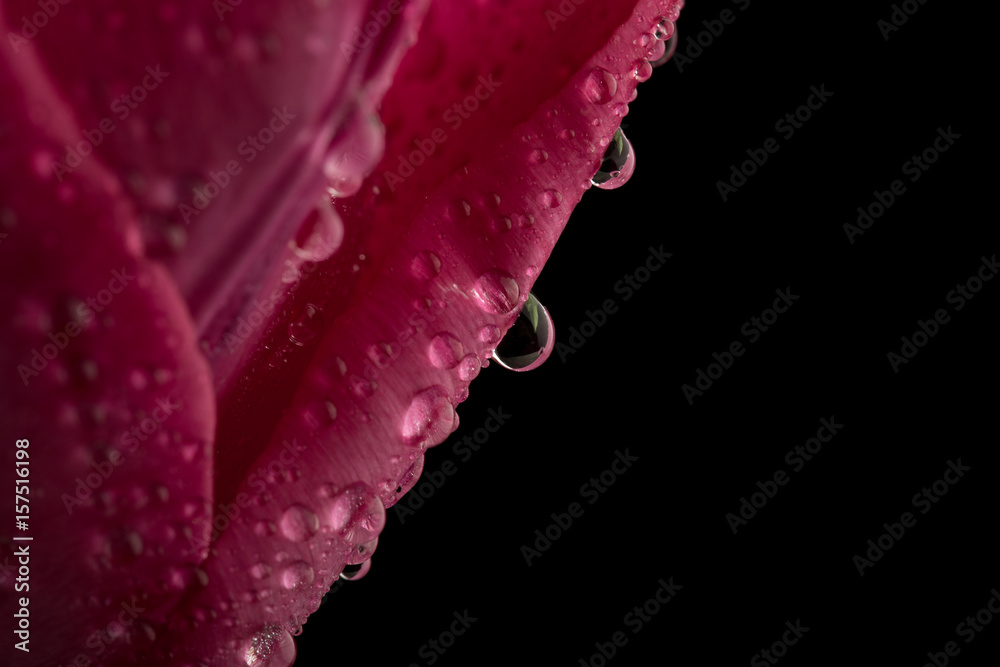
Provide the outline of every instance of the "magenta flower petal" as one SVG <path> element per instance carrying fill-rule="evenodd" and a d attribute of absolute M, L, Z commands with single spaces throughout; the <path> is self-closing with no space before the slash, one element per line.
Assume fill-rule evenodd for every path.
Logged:
<path fill-rule="evenodd" d="M 79 653 L 98 659 L 88 641 L 128 593 L 147 605 L 125 635 L 103 643 L 102 657 L 159 664 L 287 664 L 295 654 L 291 639 L 343 567 L 370 559 L 390 505 L 418 479 L 426 449 L 442 442 L 458 425 L 457 405 L 522 306 L 572 209 L 586 191 L 654 50 L 652 31 L 664 14 L 675 18 L 681 1 L 650 0 L 618 6 L 513 0 L 502 3 L 436 2 L 423 19 L 424 3 L 299 3 L 263 8 L 242 4 L 216 17 L 208 4 L 149 13 L 124 7 L 95 19 L 67 4 L 59 12 L 70 28 L 43 30 L 2 62 L 3 92 L 24 103 L 4 110 L 1 122 L 26 131 L 2 152 L 1 204 L 17 219 L 0 251 L 18 257 L 2 269 L 21 289 L 1 302 L 18 324 L 3 346 L 5 367 L 13 368 L 62 327 L 60 298 L 100 293 L 119 261 L 142 278 L 110 302 L 99 330 L 82 332 L 24 389 L 5 394 L 4 414 L 23 414 L 15 425 L 53 454 L 35 483 L 45 494 L 39 529 L 68 555 L 42 559 L 53 580 L 91 566 L 85 586 L 68 586 L 38 608 L 67 630 L 48 655 L 67 662 Z M 153 430 L 103 483 L 109 492 L 70 516 L 55 498 L 109 448 L 141 434 L 148 418 Z M 89 158 L 58 178 L 48 169 L 83 132 L 97 127 L 122 94 L 128 113 Z M 184 405 L 157 423 L 154 406 L 174 396 Z M 96 565 L 69 554 L 80 543 L 96 545 Z M 405 56 L 391 88 L 390 77 L 422 17 L 419 41 Z M 370 116 L 388 88 L 380 111 L 386 135 Z M 137 84 L 149 102 L 128 106 Z M 62 606 L 84 599 L 74 615 Z"/>

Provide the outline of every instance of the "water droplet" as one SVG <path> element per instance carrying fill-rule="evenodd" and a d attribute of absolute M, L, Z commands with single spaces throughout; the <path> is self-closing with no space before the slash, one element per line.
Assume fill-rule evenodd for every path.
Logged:
<path fill-rule="evenodd" d="M 372 556 L 378 545 L 378 537 L 374 539 L 366 542 L 356 544 L 348 558 L 348 563 L 352 564 L 359 564 L 368 561 Z"/>
<path fill-rule="evenodd" d="M 263 562 L 259 562 L 251 567 L 249 571 L 252 577 L 259 580 L 267 578 L 271 573 L 271 567 L 267 564 Z"/>
<path fill-rule="evenodd" d="M 307 261 L 316 262 L 326 260 L 336 252 L 343 242 L 345 230 L 343 222 L 333 207 L 329 196 L 323 196 L 318 204 L 308 215 L 305 221 L 301 224 L 291 245 L 293 252 L 300 258 Z"/>
<path fill-rule="evenodd" d="M 534 277 L 537 273 L 537 267 L 534 265 L 529 265 L 526 269 L 526 275 L 529 277 Z"/>
<path fill-rule="evenodd" d="M 372 562 L 370 558 L 359 564 L 350 564 L 346 565 L 340 575 L 340 579 L 351 581 L 355 581 L 361 579 L 370 571 Z"/>
<path fill-rule="evenodd" d="M 649 60 L 651 67 L 655 68 L 661 66 L 670 60 L 674 54 L 676 50 L 678 42 L 678 31 L 675 29 L 669 40 L 662 42 L 658 42 L 649 56 Z"/>
<path fill-rule="evenodd" d="M 591 180 L 594 185 L 602 189 L 615 189 L 620 187 L 628 181 L 634 171 L 635 165 L 634 151 L 631 144 L 620 128 L 616 132 L 612 141 L 605 152 L 603 160 L 598 170 Z"/>
<path fill-rule="evenodd" d="M 282 574 L 282 584 L 286 589 L 293 590 L 301 590 L 309 586 L 313 583 L 315 576 L 313 568 L 307 563 L 303 561 L 298 561 L 286 567 Z"/>
<path fill-rule="evenodd" d="M 446 390 L 438 384 L 420 392 L 414 397 L 404 417 L 402 429 L 402 437 L 405 444 L 422 449 L 440 444 L 451 433 L 455 418 L 455 412 Z"/>
<path fill-rule="evenodd" d="M 479 375 L 481 368 L 480 361 L 477 355 L 473 354 L 469 354 L 462 358 L 458 365 L 457 373 L 460 379 L 464 382 L 469 382 Z"/>
<path fill-rule="evenodd" d="M 617 116 L 622 117 L 626 116 L 629 112 L 629 108 L 628 104 L 624 103 L 618 103 L 614 108 L 614 112 Z"/>
<path fill-rule="evenodd" d="M 595 68 L 590 74 L 584 84 L 583 88 L 587 99 L 595 103 L 604 104 L 610 101 L 614 96 L 617 90 L 617 81 L 613 75 L 608 71 L 602 68 Z"/>
<path fill-rule="evenodd" d="M 535 165 L 539 165 L 545 163 L 548 159 L 548 154 L 545 150 L 536 148 L 530 152 L 528 159 L 531 164 Z"/>
<path fill-rule="evenodd" d="M 644 59 L 639 59 L 634 65 L 632 70 L 634 78 L 639 82 L 643 82 L 647 80 L 651 77 L 653 68 L 648 60 Z"/>
<path fill-rule="evenodd" d="M 298 317 L 288 325 L 288 330 L 289 340 L 293 343 L 299 346 L 304 346 L 311 341 L 318 335 L 322 328 L 322 317 L 317 307 L 311 304 L 306 304 L 301 311 Z"/>
<path fill-rule="evenodd" d="M 363 182 L 363 178 L 376 164 L 384 152 L 385 138 L 384 129 L 376 113 L 369 115 L 357 113 L 351 119 L 351 128 L 336 138 L 331 146 L 323 167 L 324 175 L 327 177 L 331 193 L 335 197 L 349 197 L 358 192 Z"/>
<path fill-rule="evenodd" d="M 667 41 L 673 37 L 675 30 L 675 24 L 665 16 L 660 18 L 659 23 L 655 26 L 653 34 L 656 39 L 660 41 Z"/>
<path fill-rule="evenodd" d="M 509 232 L 512 227 L 512 222 L 510 218 L 506 216 L 499 216 L 492 219 L 490 223 L 490 226 L 493 231 L 498 234 L 503 234 Z"/>
<path fill-rule="evenodd" d="M 317 532 L 319 525 L 317 516 L 308 508 L 300 504 L 295 504 L 286 509 L 281 520 L 281 532 L 291 541 L 303 541 L 309 538 Z"/>
<path fill-rule="evenodd" d="M 296 649 L 294 641 L 288 632 L 279 625 L 266 625 L 250 639 L 243 655 L 243 660 L 248 667 L 289 667 L 294 663 L 296 656 Z"/>
<path fill-rule="evenodd" d="M 471 214 L 472 209 L 470 204 L 464 200 L 457 200 L 450 205 L 450 212 L 453 218 L 458 220 L 469 217 Z"/>
<path fill-rule="evenodd" d="M 492 345 L 498 342 L 502 336 L 502 332 L 496 325 L 485 325 L 480 331 L 480 340 L 487 345 Z"/>
<path fill-rule="evenodd" d="M 547 309 L 531 293 L 526 302 L 513 326 L 508 331 L 494 352 L 493 357 L 504 368 L 517 371 L 529 371 L 539 366 L 550 356 L 555 340 L 553 324 Z"/>
<path fill-rule="evenodd" d="M 519 288 L 517 282 L 507 273 L 498 269 L 493 269 L 483 274 L 476 283 L 473 289 L 473 293 L 482 309 L 489 313 L 501 315 L 505 315 L 513 311 L 517 304 L 519 296 Z"/>
<path fill-rule="evenodd" d="M 354 394 L 360 398 L 368 398 L 372 396 L 376 388 L 375 383 L 356 375 L 352 374 L 349 379 L 349 383 Z"/>
<path fill-rule="evenodd" d="M 544 207 L 555 208 L 561 204 L 562 199 L 562 195 L 559 191 L 552 189 L 544 191 L 540 197 L 540 202 Z"/>
<path fill-rule="evenodd" d="M 441 269 L 441 260 L 435 253 L 428 251 L 423 251 L 413 258 L 411 265 L 411 271 L 415 277 L 424 280 L 428 280 L 433 278 L 439 274 Z"/>
<path fill-rule="evenodd" d="M 260 537 L 268 537 L 272 535 L 276 532 L 277 528 L 273 522 L 262 520 L 255 522 L 254 529 L 254 533 Z"/>
<path fill-rule="evenodd" d="M 565 129 L 560 132 L 558 136 L 563 139 L 567 140 L 575 138 L 575 131 L 571 129 Z"/>
<path fill-rule="evenodd" d="M 443 332 L 436 335 L 432 340 L 428 349 L 428 357 L 432 365 L 440 369 L 452 369 L 458 364 L 464 352 L 463 346 L 460 340 L 453 335 L 447 332 Z"/>
<path fill-rule="evenodd" d="M 377 537 L 384 527 L 386 519 L 385 507 L 381 500 L 371 487 L 361 481 L 350 485 L 336 498 L 330 511 L 331 527 L 349 542 L 356 544 L 368 542 Z"/>

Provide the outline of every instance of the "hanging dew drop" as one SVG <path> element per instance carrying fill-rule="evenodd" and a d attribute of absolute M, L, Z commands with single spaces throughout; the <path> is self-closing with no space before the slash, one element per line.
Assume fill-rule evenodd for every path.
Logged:
<path fill-rule="evenodd" d="M 598 170 L 592 178 L 591 183 L 595 186 L 602 189 L 615 189 L 620 187 L 628 181 L 634 171 L 635 165 L 634 151 L 630 142 L 619 127 L 605 153 L 602 161 Z"/>
<path fill-rule="evenodd" d="M 675 25 L 671 20 L 664 16 L 654 28 L 654 37 L 660 41 L 667 41 L 673 37 L 675 30 Z"/>
<path fill-rule="evenodd" d="M 649 61 L 652 68 L 660 67 L 671 59 L 676 50 L 678 42 L 678 32 L 675 27 L 670 37 L 665 41 L 658 41 L 649 57 Z"/>
<path fill-rule="evenodd" d="M 555 340 L 553 323 L 547 310 L 532 293 L 530 294 L 515 323 L 502 339 L 493 353 L 493 359 L 504 368 L 521 372 L 531 370 L 538 367 L 548 359 L 554 347 Z"/>

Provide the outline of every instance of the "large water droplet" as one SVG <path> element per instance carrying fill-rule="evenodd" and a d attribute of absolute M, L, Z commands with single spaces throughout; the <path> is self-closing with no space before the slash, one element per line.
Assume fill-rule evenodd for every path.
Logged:
<path fill-rule="evenodd" d="M 507 273 L 498 269 L 493 269 L 483 274 L 478 280 L 473 288 L 473 292 L 481 308 L 485 311 L 492 314 L 505 315 L 513 311 L 517 304 L 519 297 L 519 288 L 516 280 Z"/>
<path fill-rule="evenodd" d="M 675 30 L 675 24 L 665 16 L 660 18 L 659 23 L 655 26 L 653 34 L 656 39 L 660 41 L 667 41 L 673 37 Z"/>
<path fill-rule="evenodd" d="M 590 181 L 600 189 L 617 189 L 626 183 L 634 172 L 635 164 L 634 151 L 630 142 L 619 127 L 606 151 L 600 167 Z"/>
<path fill-rule="evenodd" d="M 286 509 L 281 520 L 281 529 L 286 538 L 293 541 L 303 541 L 309 538 L 317 532 L 319 526 L 318 517 L 308 508 L 300 504 L 295 504 Z"/>
<path fill-rule="evenodd" d="M 372 540 L 360 543 L 356 543 L 351 553 L 348 557 L 349 564 L 358 564 L 366 561 L 370 559 L 378 545 L 378 539 L 377 537 Z"/>
<path fill-rule="evenodd" d="M 530 293 L 526 302 L 513 326 L 508 331 L 494 352 L 493 357 L 504 368 L 517 371 L 529 371 L 541 365 L 551 354 L 555 340 L 553 323 L 547 309 Z"/>
<path fill-rule="evenodd" d="M 369 116 L 358 114 L 351 119 L 349 130 L 338 135 L 331 147 L 323 166 L 324 173 L 327 178 L 332 195 L 336 197 L 347 197 L 357 193 L 361 186 L 365 175 L 373 168 L 383 154 L 385 142 L 384 129 L 377 115 L 373 114 Z"/>
<path fill-rule="evenodd" d="M 370 571 L 372 561 L 370 558 L 359 564 L 350 564 L 346 565 L 340 575 L 340 579 L 351 581 L 359 580 L 365 576 Z"/>
<path fill-rule="evenodd" d="M 334 254 L 342 244 L 345 232 L 343 222 L 333 207 L 329 196 L 323 196 L 317 206 L 308 215 L 305 221 L 301 224 L 291 245 L 293 252 L 300 258 L 307 261 L 317 262 L 325 260 Z"/>
<path fill-rule="evenodd" d="M 435 253 L 428 251 L 423 251 L 415 256 L 411 263 L 411 271 L 415 277 L 424 280 L 428 280 L 438 275 L 441 269 L 441 260 Z"/>
<path fill-rule="evenodd" d="M 617 90 L 617 81 L 614 76 L 608 71 L 602 68 L 595 68 L 590 74 L 584 84 L 583 88 L 587 99 L 595 103 L 604 104 L 610 101 L 614 96 Z"/>
<path fill-rule="evenodd" d="M 422 449 L 440 444 L 452 431 L 455 419 L 455 412 L 446 390 L 438 384 L 420 392 L 413 399 L 404 417 L 402 429 L 402 436 L 405 444 Z"/>
<path fill-rule="evenodd" d="M 478 356 L 474 354 L 470 354 L 462 358 L 458 365 L 458 377 L 464 382 L 469 382 L 479 375 L 481 367 L 480 360 Z"/>
<path fill-rule="evenodd" d="M 313 583 L 315 576 L 313 568 L 307 563 L 303 561 L 298 561 L 287 566 L 282 574 L 282 584 L 286 589 L 293 590 L 301 590 L 309 586 Z"/>
<path fill-rule="evenodd" d="M 547 189 L 540 196 L 540 202 L 544 207 L 555 208 L 561 204 L 562 199 L 562 195 L 558 190 L 552 189 Z"/>
<path fill-rule="evenodd" d="M 447 332 L 443 332 L 436 335 L 432 340 L 428 349 L 428 357 L 432 365 L 440 369 L 452 369 L 458 364 L 462 357 L 464 350 L 463 346 L 460 340 L 453 335 Z"/>
<path fill-rule="evenodd" d="M 380 498 L 371 487 L 361 481 L 348 486 L 334 501 L 330 514 L 331 527 L 348 541 L 354 544 L 369 542 L 377 537 L 384 527 L 386 519 L 385 507 Z"/>
<path fill-rule="evenodd" d="M 675 28 L 670 38 L 666 41 L 658 42 L 649 57 L 650 64 L 653 68 L 660 67 L 671 59 L 676 50 L 678 42 L 678 30 Z"/>
<path fill-rule="evenodd" d="M 289 667 L 294 663 L 296 656 L 296 649 L 294 641 L 288 632 L 278 625 L 267 625 L 250 639 L 243 655 L 244 662 L 249 667 Z"/>
<path fill-rule="evenodd" d="M 289 324 L 288 330 L 289 340 L 293 343 L 299 346 L 304 346 L 315 338 L 322 329 L 322 317 L 317 307 L 311 304 L 306 304 L 301 311 L 298 317 Z"/>

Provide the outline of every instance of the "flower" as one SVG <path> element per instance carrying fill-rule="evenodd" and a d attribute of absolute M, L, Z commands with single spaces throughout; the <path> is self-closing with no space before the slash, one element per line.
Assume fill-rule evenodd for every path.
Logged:
<path fill-rule="evenodd" d="M 27 609 L 24 656 L 8 645 L 3 650 L 26 664 L 93 662 L 112 664 L 287 664 L 295 653 L 291 638 L 345 564 L 365 562 L 375 548 L 389 506 L 417 481 L 426 449 L 440 443 L 459 425 L 455 407 L 515 317 L 576 203 L 586 191 L 657 46 L 653 33 L 664 16 L 675 20 L 682 0 L 644 0 L 620 5 L 576 0 L 305 2 L 263 5 L 217 0 L 213 4 L 176 2 L 140 7 L 114 2 L 99 14 L 75 3 L 10 4 L 3 9 L 0 144 L 0 275 L 6 285 L 0 304 L 6 323 L 0 366 L 10 373 L 1 399 L 6 439 L 5 466 L 26 470 L 23 542 L 3 538 L 0 559 L 29 559 L 31 579 L 0 581 L 4 613 Z M 55 640 L 42 642 L 31 628 L 61 628 Z"/>

